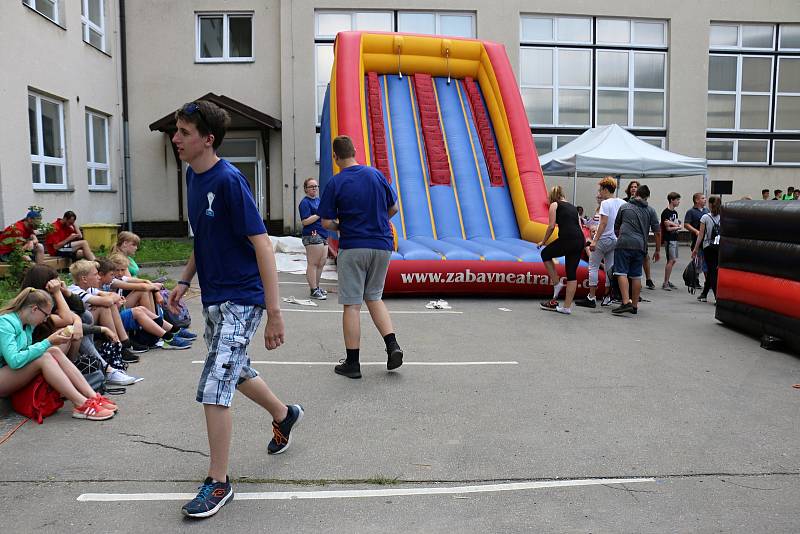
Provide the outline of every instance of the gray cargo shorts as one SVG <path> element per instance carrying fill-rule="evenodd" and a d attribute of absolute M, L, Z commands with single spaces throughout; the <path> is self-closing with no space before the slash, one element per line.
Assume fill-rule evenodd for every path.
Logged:
<path fill-rule="evenodd" d="M 338 303 L 344 305 L 356 305 L 366 301 L 374 301 L 381 300 L 387 271 L 392 251 L 363 248 L 356 248 L 354 249 L 340 249 L 337 258 L 338 284 Z"/>

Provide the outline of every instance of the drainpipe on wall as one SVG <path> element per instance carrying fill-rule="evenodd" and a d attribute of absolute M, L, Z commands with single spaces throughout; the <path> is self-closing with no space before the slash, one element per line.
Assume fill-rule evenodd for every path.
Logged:
<path fill-rule="evenodd" d="M 123 184 L 125 200 L 126 222 L 127 230 L 132 232 L 132 222 L 133 214 L 131 178 L 131 165 L 128 108 L 127 68 L 126 39 L 125 8 L 125 0 L 119 0 L 120 26 L 120 52 L 121 70 L 123 130 L 123 149 L 124 159 Z"/>

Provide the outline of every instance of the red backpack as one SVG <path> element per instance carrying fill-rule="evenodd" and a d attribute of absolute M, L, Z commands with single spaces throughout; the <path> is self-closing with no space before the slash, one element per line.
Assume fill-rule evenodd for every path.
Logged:
<path fill-rule="evenodd" d="M 26 386 L 11 395 L 12 406 L 16 412 L 33 420 L 40 424 L 43 422 L 43 419 L 51 415 L 60 409 L 64 404 L 61 394 L 51 387 L 44 379 L 41 372 Z"/>

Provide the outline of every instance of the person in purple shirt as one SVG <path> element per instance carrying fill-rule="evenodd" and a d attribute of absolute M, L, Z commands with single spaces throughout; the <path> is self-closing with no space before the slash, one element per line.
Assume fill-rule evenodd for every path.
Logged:
<path fill-rule="evenodd" d="M 392 370 L 402 366 L 403 352 L 397 342 L 389 312 L 382 300 L 385 279 L 393 247 L 393 239 L 389 219 L 398 212 L 397 198 L 386 179 L 377 169 L 357 164 L 355 157 L 355 149 L 349 136 L 338 136 L 332 143 L 334 163 L 342 170 L 332 177 L 324 189 L 318 210 L 323 226 L 329 230 L 339 232 L 339 252 L 337 261 L 339 302 L 344 307 L 343 328 L 346 356 L 335 368 L 335 373 L 354 379 L 361 378 L 359 358 L 360 342 L 360 314 L 362 302 L 366 302 L 371 318 L 385 341 L 387 356 L 387 369 Z"/>

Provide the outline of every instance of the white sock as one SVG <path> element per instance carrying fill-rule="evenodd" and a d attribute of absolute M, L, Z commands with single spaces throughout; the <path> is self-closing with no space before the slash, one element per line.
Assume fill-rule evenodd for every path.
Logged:
<path fill-rule="evenodd" d="M 556 299 L 563 288 L 564 284 L 559 281 L 555 286 L 554 284 L 553 298 Z"/>
<path fill-rule="evenodd" d="M 596 298 L 589 294 L 588 294 L 586 298 L 588 299 L 586 300 L 595 301 L 596 299 Z"/>

